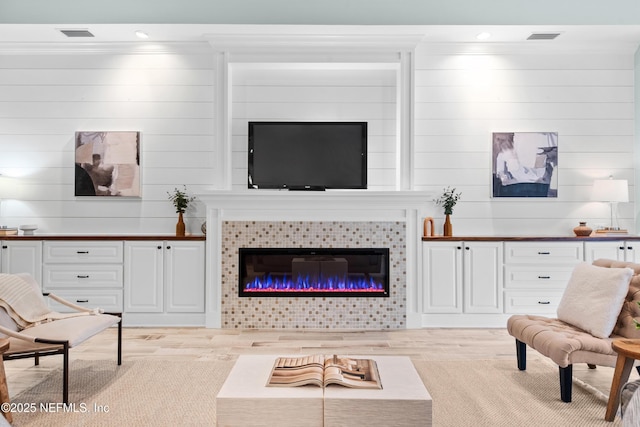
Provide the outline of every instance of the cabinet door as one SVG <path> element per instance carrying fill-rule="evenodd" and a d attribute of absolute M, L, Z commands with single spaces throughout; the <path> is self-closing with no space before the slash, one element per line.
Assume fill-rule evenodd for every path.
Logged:
<path fill-rule="evenodd" d="M 163 241 L 125 241 L 124 289 L 124 312 L 151 313 L 158 313 L 163 311 L 163 285 L 164 281 L 163 274 Z"/>
<path fill-rule="evenodd" d="M 624 261 L 625 259 L 625 241 L 605 241 L 603 242 L 585 242 L 585 261 L 591 263 L 597 259 L 603 258 Z"/>
<path fill-rule="evenodd" d="M 423 313 L 462 313 L 462 242 L 434 242 L 424 244 L 423 249 Z"/>
<path fill-rule="evenodd" d="M 9 274 L 22 273 L 30 273 L 38 283 L 42 286 L 42 241 L 2 241 L 1 266 L 1 272 Z"/>
<path fill-rule="evenodd" d="M 166 312 L 181 312 L 185 313 L 204 312 L 205 265 L 205 247 L 203 242 L 170 241 L 165 243 L 165 287 L 166 295 L 165 308 Z"/>
<path fill-rule="evenodd" d="M 640 250 L 636 250 L 640 248 L 640 242 L 636 241 L 625 241 L 624 244 L 625 252 L 625 256 L 624 260 L 629 262 L 640 263 Z"/>
<path fill-rule="evenodd" d="M 464 247 L 464 313 L 502 313 L 503 308 L 503 271 L 502 266 L 503 252 L 501 243 L 491 242 L 465 242 Z"/>

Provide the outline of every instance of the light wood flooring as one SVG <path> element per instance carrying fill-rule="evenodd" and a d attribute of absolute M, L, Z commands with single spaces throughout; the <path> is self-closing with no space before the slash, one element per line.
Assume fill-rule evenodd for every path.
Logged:
<path fill-rule="evenodd" d="M 515 341 L 504 329 L 447 329 L 377 330 L 373 331 L 353 330 L 275 330 L 183 328 L 123 328 L 123 360 L 212 360 L 219 354 L 239 355 L 244 354 L 310 354 L 323 353 L 387 355 L 406 355 L 415 360 L 458 360 L 462 363 L 471 363 L 475 360 L 490 359 L 500 359 L 511 360 L 516 370 Z M 14 396 L 38 383 L 48 371 L 61 367 L 61 355 L 42 358 L 39 366 L 33 366 L 33 359 L 6 361 L 5 366 L 10 395 Z M 73 376 L 73 359 L 104 359 L 106 364 L 116 360 L 116 330 L 113 328 L 94 337 L 71 351 L 70 371 Z M 608 395 L 614 369 L 603 367 L 591 371 L 584 365 L 575 365 L 574 376 Z M 529 348 L 527 360 L 548 360 Z M 632 380 L 638 375 L 633 371 Z M 550 380 L 558 381 L 557 375 Z"/>

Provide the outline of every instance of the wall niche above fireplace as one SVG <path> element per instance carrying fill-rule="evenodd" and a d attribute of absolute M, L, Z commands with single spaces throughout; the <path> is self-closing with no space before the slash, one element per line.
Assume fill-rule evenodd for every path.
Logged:
<path fill-rule="evenodd" d="M 389 248 L 239 248 L 239 268 L 238 293 L 240 297 L 326 296 L 331 297 L 389 297 Z"/>

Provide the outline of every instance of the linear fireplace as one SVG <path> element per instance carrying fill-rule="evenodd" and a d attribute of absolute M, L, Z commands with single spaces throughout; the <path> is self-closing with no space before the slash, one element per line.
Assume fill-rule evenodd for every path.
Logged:
<path fill-rule="evenodd" d="M 239 297 L 267 296 L 272 297 L 282 296 L 381 297 L 389 297 L 389 249 L 385 248 L 239 248 Z"/>

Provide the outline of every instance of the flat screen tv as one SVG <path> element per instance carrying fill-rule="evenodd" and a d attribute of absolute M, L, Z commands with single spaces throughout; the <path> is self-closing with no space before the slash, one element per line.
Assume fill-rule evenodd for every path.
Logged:
<path fill-rule="evenodd" d="M 296 190 L 354 189 L 367 189 L 367 122 L 248 122 L 248 188 L 274 188 Z"/>

